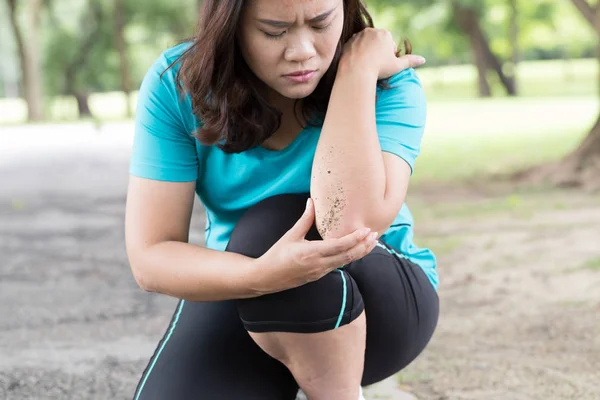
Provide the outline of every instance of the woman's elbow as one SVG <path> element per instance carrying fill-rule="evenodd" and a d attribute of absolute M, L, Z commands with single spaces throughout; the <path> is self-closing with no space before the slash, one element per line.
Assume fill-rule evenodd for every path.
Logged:
<path fill-rule="evenodd" d="M 150 274 L 145 266 L 142 255 L 138 253 L 133 255 L 131 251 L 128 254 L 130 268 L 132 272 L 133 277 L 140 289 L 141 289 L 147 292 L 155 292 L 153 281 Z"/>
<path fill-rule="evenodd" d="M 324 218 L 318 220 L 317 224 L 318 230 L 323 239 L 334 239 L 343 237 L 363 228 L 369 228 L 373 232 L 377 232 L 380 237 L 389 227 L 394 219 L 394 218 L 388 218 L 379 215 L 375 216 L 365 216 L 358 214 L 355 215 L 348 215 L 338 218 L 338 223 L 333 222 L 329 219 Z"/>
<path fill-rule="evenodd" d="M 335 216 L 327 216 L 324 218 L 318 218 L 316 224 L 318 231 L 323 239 L 335 239 L 343 237 L 365 227 L 373 229 L 359 216 L 353 217 L 349 216 L 341 217 L 341 215 L 336 218 Z"/>

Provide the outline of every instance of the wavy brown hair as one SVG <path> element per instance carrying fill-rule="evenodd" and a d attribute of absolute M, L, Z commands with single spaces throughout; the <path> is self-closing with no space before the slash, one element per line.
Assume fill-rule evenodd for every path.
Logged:
<path fill-rule="evenodd" d="M 260 145 L 275 133 L 281 122 L 281 112 L 269 104 L 265 96 L 265 84 L 256 77 L 244 60 L 236 37 L 236 32 L 246 0 L 204 0 L 196 35 L 190 39 L 191 45 L 182 55 L 171 64 L 168 69 L 181 62 L 176 78 L 180 91 L 190 94 L 193 114 L 203 123 L 194 135 L 204 145 L 216 145 L 226 153 L 238 153 Z M 340 41 L 331 65 L 312 94 L 303 99 L 301 112 L 304 119 L 310 125 L 319 126 L 323 123 L 327 108 L 343 46 L 352 36 L 368 27 L 373 27 L 373 21 L 362 0 L 344 0 L 344 24 Z M 405 40 L 405 51 L 410 54 L 410 44 Z M 387 88 L 387 81 L 380 81 L 378 86 Z"/>

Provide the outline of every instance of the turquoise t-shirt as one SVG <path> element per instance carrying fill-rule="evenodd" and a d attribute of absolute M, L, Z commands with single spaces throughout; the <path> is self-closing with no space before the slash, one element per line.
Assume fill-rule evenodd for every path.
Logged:
<path fill-rule="evenodd" d="M 309 192 L 312 164 L 321 129 L 307 126 L 288 147 L 280 151 L 269 150 L 260 146 L 237 154 L 227 154 L 215 146 L 205 146 L 191 135 L 200 125 L 193 113 L 189 96 L 180 96 L 175 79 L 179 64 L 170 69 L 160 78 L 161 73 L 188 48 L 189 43 L 184 43 L 164 51 L 147 72 L 140 89 L 136 114 L 135 133 L 129 173 L 139 177 L 156 180 L 178 182 L 196 181 L 196 192 L 206 211 L 207 223 L 205 240 L 207 248 L 224 251 L 236 223 L 247 209 L 265 198 L 280 194 Z M 413 69 L 408 69 L 392 77 L 389 82 L 393 89 L 377 91 L 376 117 L 381 149 L 401 157 L 413 168 L 419 152 L 426 116 L 426 102 L 420 82 Z M 403 205 L 393 224 L 382 236 L 382 240 L 395 249 L 400 256 L 407 258 L 422 268 L 436 290 L 438 285 L 435 255 L 428 249 L 417 247 L 413 242 L 413 218 L 407 206 Z"/>

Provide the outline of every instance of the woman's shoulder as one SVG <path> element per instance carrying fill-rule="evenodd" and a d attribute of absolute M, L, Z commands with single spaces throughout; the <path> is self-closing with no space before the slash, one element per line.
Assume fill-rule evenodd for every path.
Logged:
<path fill-rule="evenodd" d="M 387 82 L 387 87 L 383 88 L 378 86 L 377 91 L 377 104 L 378 108 L 382 108 L 389 109 L 393 108 L 412 109 L 426 109 L 426 97 L 420 80 L 416 72 L 413 68 L 408 68 L 390 77 Z"/>
<path fill-rule="evenodd" d="M 408 87 L 416 85 L 417 87 L 421 88 L 422 86 L 421 82 L 414 68 L 408 68 L 396 74 L 391 76 L 388 80 L 388 84 L 392 89 L 397 88 Z"/>
<path fill-rule="evenodd" d="M 174 80 L 180 65 L 180 63 L 172 64 L 178 60 L 191 46 L 193 42 L 186 41 L 166 49 L 161 52 L 152 65 L 149 72 L 161 75 L 164 79 L 165 76 L 167 79 Z"/>
<path fill-rule="evenodd" d="M 138 102 L 140 106 L 149 110 L 149 115 L 158 116 L 171 117 L 181 120 L 173 123 L 175 124 L 183 124 L 186 132 L 194 130 L 196 123 L 193 117 L 190 100 L 188 95 L 182 95 L 176 82 L 177 74 L 179 63 L 173 64 L 192 44 L 188 42 L 184 42 L 162 51 L 147 71 L 140 87 L 138 98 Z"/>
<path fill-rule="evenodd" d="M 193 43 L 190 41 L 187 41 L 180 43 L 167 49 L 162 52 L 162 56 L 167 62 L 171 63 L 178 59 L 181 55 L 191 47 Z"/>

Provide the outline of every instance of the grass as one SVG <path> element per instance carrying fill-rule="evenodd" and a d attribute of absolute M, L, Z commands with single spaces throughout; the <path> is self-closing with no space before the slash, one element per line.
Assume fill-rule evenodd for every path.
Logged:
<path fill-rule="evenodd" d="M 405 388 L 411 384 L 422 382 L 426 382 L 431 380 L 431 378 L 428 374 L 417 371 L 410 368 L 408 368 L 396 374 L 395 377 L 397 381 L 400 386 Z"/>
<path fill-rule="evenodd" d="M 459 248 L 464 242 L 459 238 L 451 236 L 438 236 L 422 235 L 418 238 L 417 243 L 419 247 L 428 248 L 432 250 L 437 256 L 442 256 L 450 254 L 455 250 Z"/>
<path fill-rule="evenodd" d="M 598 258 L 596 258 L 589 260 L 585 263 L 585 267 L 594 271 L 596 271 L 600 272 L 600 257 Z"/>
<path fill-rule="evenodd" d="M 126 111 L 127 99 L 123 92 L 109 92 L 107 93 L 97 93 L 90 95 L 89 102 L 90 110 L 93 115 L 93 119 L 99 121 L 118 121 L 126 119 Z M 51 122 L 58 122 L 73 121 L 77 120 L 78 115 L 76 102 L 74 98 L 66 96 L 59 96 L 52 99 L 47 109 L 47 113 L 50 117 Z M 25 122 L 27 113 L 26 103 L 21 99 L 0 99 L 0 125 L 21 124 Z M 137 99 L 137 92 L 134 92 L 129 100 L 131 105 L 134 109 Z"/>
<path fill-rule="evenodd" d="M 518 71 L 520 95 L 524 98 L 543 98 L 556 97 L 563 98 L 592 97 L 597 94 L 598 66 L 595 59 L 577 59 L 566 61 L 561 60 L 539 61 L 530 61 L 521 63 Z M 442 67 L 422 67 L 418 69 L 427 96 L 430 102 L 461 101 L 477 99 L 477 70 L 471 65 L 459 65 Z M 119 120 L 124 118 L 127 101 L 123 93 L 117 92 L 91 94 L 89 104 L 95 119 L 103 120 Z M 77 111 L 75 99 L 71 97 L 56 97 L 50 101 L 47 110 L 51 120 L 63 121 L 77 119 Z M 21 99 L 0 99 L 0 124 L 8 124 L 23 123 L 26 119 L 26 105 Z M 505 95 L 498 82 L 490 75 L 494 96 L 501 97 Z M 129 100 L 131 105 L 135 106 L 137 93 L 133 93 Z"/>
<path fill-rule="evenodd" d="M 529 61 L 520 63 L 517 74 L 517 85 L 520 91 L 520 95 L 526 97 L 568 97 L 589 96 L 598 93 L 597 85 L 591 83 L 598 82 L 598 62 L 594 59 L 576 59 L 567 61 L 561 60 Z M 475 98 L 479 92 L 476 84 L 477 74 L 475 67 L 471 65 L 459 65 L 455 66 L 425 68 L 419 68 L 419 74 L 422 79 L 429 100 L 467 99 Z M 490 78 L 493 94 L 497 96 L 506 96 L 505 91 L 491 73 Z"/>
<path fill-rule="evenodd" d="M 534 215 L 535 211 L 541 208 L 548 209 L 558 209 L 564 206 L 564 200 L 554 200 L 548 197 L 548 192 L 544 195 L 537 195 L 533 193 L 520 193 L 516 192 L 507 196 L 493 197 L 466 201 L 443 201 L 432 203 L 410 202 L 411 211 L 417 221 L 448 219 L 469 219 L 475 216 L 482 218 L 496 215 L 511 216 L 521 219 L 529 219 Z M 431 246 L 447 254 L 460 245 L 459 241 L 448 241 L 443 238 L 431 238 Z"/>
<path fill-rule="evenodd" d="M 491 174 L 503 173 L 558 159 L 574 149 L 592 126 L 598 113 L 599 103 L 595 97 L 587 97 L 532 99 L 509 99 L 467 100 L 452 102 L 454 103 L 430 101 L 427 126 L 423 140 L 422 151 L 415 168 L 414 182 L 419 183 L 428 181 L 447 182 Z"/>

